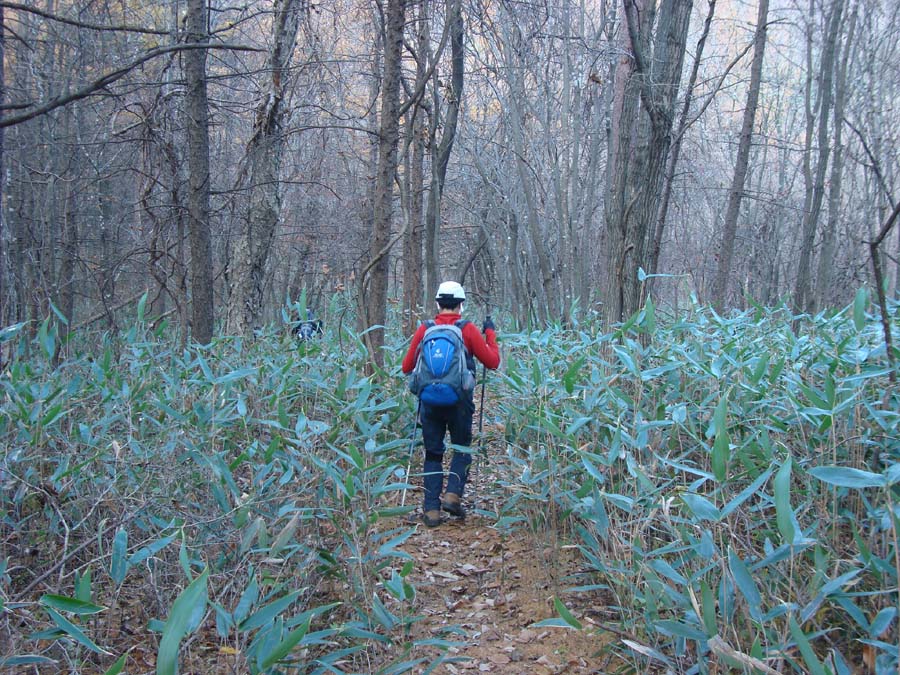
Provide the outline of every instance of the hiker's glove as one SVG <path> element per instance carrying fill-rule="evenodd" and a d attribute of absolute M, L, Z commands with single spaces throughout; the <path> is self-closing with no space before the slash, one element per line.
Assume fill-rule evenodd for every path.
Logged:
<path fill-rule="evenodd" d="M 482 332 L 486 332 L 489 329 L 496 330 L 495 325 L 490 316 L 489 316 L 484 320 L 482 328 Z"/>

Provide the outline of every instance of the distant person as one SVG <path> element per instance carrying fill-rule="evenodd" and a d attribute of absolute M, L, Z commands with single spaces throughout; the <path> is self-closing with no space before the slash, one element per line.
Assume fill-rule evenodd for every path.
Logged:
<path fill-rule="evenodd" d="M 457 282 L 447 281 L 440 284 L 435 298 L 439 311 L 433 320 L 423 322 L 412 336 L 411 343 L 402 363 L 402 371 L 410 375 L 410 389 L 420 397 L 420 414 L 425 452 L 423 522 L 428 528 L 441 524 L 441 509 L 458 518 L 465 518 L 462 499 L 472 458 L 470 452 L 454 451 L 444 492 L 443 456 L 445 451 L 444 436 L 449 431 L 452 444 L 468 447 L 472 440 L 476 358 L 488 368 L 495 369 L 501 364 L 495 326 L 490 316 L 484 320 L 481 334 L 473 323 L 461 319 L 462 307 L 466 298 L 464 288 Z"/>
<path fill-rule="evenodd" d="M 306 319 L 300 322 L 294 327 L 293 331 L 298 340 L 302 342 L 306 342 L 310 341 L 315 337 L 323 333 L 323 324 L 321 320 L 316 319 L 311 309 L 306 309 Z"/>

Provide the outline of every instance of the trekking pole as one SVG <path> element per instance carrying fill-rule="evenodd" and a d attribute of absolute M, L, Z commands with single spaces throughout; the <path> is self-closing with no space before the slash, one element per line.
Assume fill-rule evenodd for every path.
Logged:
<path fill-rule="evenodd" d="M 486 365 L 483 365 L 482 384 L 479 411 L 479 428 L 478 426 L 479 437 L 478 448 L 475 460 L 476 466 L 475 476 L 473 482 L 474 491 L 473 498 L 473 511 L 477 510 L 477 477 L 480 473 L 478 469 L 481 462 L 481 457 L 483 450 L 483 418 L 485 394 L 487 371 Z M 490 314 L 486 317 L 490 320 Z"/>
<path fill-rule="evenodd" d="M 421 404 L 421 400 L 419 399 L 417 404 L 412 433 L 410 438 L 410 442 L 408 456 L 408 461 L 401 501 L 401 507 L 405 506 L 405 501 L 409 482 L 413 453 L 415 446 L 416 432 L 418 427 Z"/>

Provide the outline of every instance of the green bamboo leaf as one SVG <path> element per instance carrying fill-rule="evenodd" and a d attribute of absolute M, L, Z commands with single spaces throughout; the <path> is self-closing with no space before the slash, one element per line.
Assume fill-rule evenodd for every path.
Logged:
<path fill-rule="evenodd" d="M 797 622 L 792 614 L 789 620 L 790 629 L 793 639 L 795 640 L 807 667 L 807 672 L 813 675 L 826 675 L 826 672 L 822 664 L 816 656 L 806 635 Z"/>
<path fill-rule="evenodd" d="M 157 657 L 157 675 L 178 675 L 178 652 L 182 639 L 198 627 L 205 611 L 207 603 L 207 583 L 209 572 L 208 567 L 184 589 L 175 601 L 163 628 L 163 633 Z"/>
<path fill-rule="evenodd" d="M 259 589 L 256 575 L 251 573 L 251 577 L 249 582 L 242 594 L 233 613 L 234 620 L 238 625 L 247 617 L 250 611 L 257 601 L 259 596 Z"/>
<path fill-rule="evenodd" d="M 126 557 L 128 536 L 127 532 L 124 528 L 120 528 L 117 532 L 114 538 L 112 547 L 110 567 L 110 575 L 116 585 L 120 585 L 124 580 L 128 567 L 128 562 Z"/>
<path fill-rule="evenodd" d="M 77 642 L 88 649 L 96 653 L 110 655 L 110 652 L 103 649 L 98 646 L 83 633 L 83 631 L 49 606 L 44 607 L 57 627 L 72 638 Z"/>
<path fill-rule="evenodd" d="M 759 590 L 744 562 L 734 551 L 729 550 L 729 565 L 735 584 L 747 602 L 751 617 L 758 621 L 762 620 L 761 604 L 762 600 Z"/>
<path fill-rule="evenodd" d="M 281 598 L 266 605 L 252 615 L 243 622 L 239 623 L 239 629 L 242 631 L 248 631 L 262 626 L 268 624 L 277 615 L 293 603 L 300 594 L 299 590 L 287 594 Z"/>
<path fill-rule="evenodd" d="M 878 638 L 886 632 L 897 616 L 898 612 L 897 607 L 888 607 L 881 610 L 872 621 L 869 631 L 872 638 Z"/>
<path fill-rule="evenodd" d="M 275 646 L 263 661 L 262 666 L 264 670 L 269 668 L 289 654 L 292 649 L 298 644 L 309 631 L 311 619 L 309 619 L 299 627 L 289 632 L 285 638 Z"/>
<path fill-rule="evenodd" d="M 559 615 L 567 625 L 577 630 L 581 630 L 583 626 L 577 619 L 559 599 L 558 597 L 554 596 L 554 607 Z"/>
<path fill-rule="evenodd" d="M 792 459 L 788 457 L 776 474 L 774 481 L 774 494 L 776 509 L 776 519 L 778 528 L 786 544 L 791 544 L 795 542 L 797 533 L 795 528 L 793 511 L 790 500 Z"/>
<path fill-rule="evenodd" d="M 571 364 L 562 378 L 564 387 L 568 394 L 573 394 L 576 380 L 586 360 L 586 356 L 582 355 Z"/>
<path fill-rule="evenodd" d="M 725 481 L 727 477 L 728 465 L 730 457 L 730 438 L 727 429 L 727 405 L 728 395 L 724 394 L 717 405 L 714 415 L 715 433 L 715 439 L 712 451 L 711 463 L 714 475 L 719 482 Z"/>
<path fill-rule="evenodd" d="M 119 675 L 123 670 L 126 662 L 127 654 L 123 654 L 110 668 L 105 671 L 104 675 Z"/>
<path fill-rule="evenodd" d="M 710 520 L 716 522 L 722 518 L 722 512 L 711 502 L 703 496 L 692 493 L 682 493 L 681 498 L 696 517 L 700 520 Z"/>
<path fill-rule="evenodd" d="M 853 304 L 853 321 L 857 331 L 861 331 L 865 328 L 866 322 L 866 310 L 868 303 L 868 293 L 866 287 L 861 287 L 856 293 Z"/>
<path fill-rule="evenodd" d="M 758 491 L 771 475 L 773 469 L 767 469 L 750 484 L 723 507 L 721 513 L 722 517 L 728 517 L 735 509 L 752 496 L 757 494 Z"/>
<path fill-rule="evenodd" d="M 581 457 L 583 465 L 590 475 L 600 484 L 605 483 L 606 479 L 605 475 L 589 460 L 586 453 L 582 453 Z"/>
<path fill-rule="evenodd" d="M 242 368 L 223 375 L 217 378 L 216 377 L 212 384 L 219 385 L 225 384 L 243 379 L 255 374 L 256 372 L 256 368 Z"/>
<path fill-rule="evenodd" d="M 293 536 L 296 531 L 300 521 L 300 514 L 296 513 L 274 540 L 270 549 L 270 557 L 277 557 L 278 553 L 286 546 Z"/>
<path fill-rule="evenodd" d="M 648 295 L 644 309 L 644 315 L 642 323 L 642 327 L 651 335 L 655 333 L 657 325 L 656 321 L 655 308 L 652 298 L 651 299 Z"/>
<path fill-rule="evenodd" d="M 49 315 L 41 324 L 38 333 L 38 339 L 47 359 L 54 357 L 56 346 L 55 335 L 56 333 L 55 328 L 51 328 Z"/>
<path fill-rule="evenodd" d="M 129 565 L 134 565 L 139 564 L 150 558 L 167 546 L 178 536 L 178 531 L 168 536 L 155 541 L 148 545 L 141 548 L 129 557 Z"/>
<path fill-rule="evenodd" d="M 654 621 L 654 627 L 664 634 L 696 641 L 704 641 L 708 636 L 696 626 L 674 620 L 667 620 Z"/>
<path fill-rule="evenodd" d="M 257 517 L 245 529 L 242 535 L 239 550 L 241 554 L 245 553 L 249 550 L 257 536 L 261 531 L 265 532 L 265 520 L 261 517 Z"/>
<path fill-rule="evenodd" d="M 77 615 L 89 615 L 98 613 L 103 611 L 107 608 L 82 600 L 59 595 L 45 594 L 40 599 L 40 603 L 46 607 L 51 607 L 59 611 Z"/>
<path fill-rule="evenodd" d="M 51 665 L 58 662 L 46 656 L 34 654 L 27 654 L 8 657 L 0 660 L 0 667 L 9 667 L 23 665 Z"/>
<path fill-rule="evenodd" d="M 92 597 L 92 577 L 91 568 L 87 567 L 83 574 L 75 573 L 75 581 L 74 585 L 75 591 L 75 595 L 77 599 L 85 602 L 90 602 Z"/>
<path fill-rule="evenodd" d="M 701 581 L 701 588 L 702 616 L 705 630 L 708 637 L 712 637 L 718 633 L 716 618 L 716 604 L 714 595 L 712 589 L 706 581 Z"/>
<path fill-rule="evenodd" d="M 812 467 L 808 472 L 820 481 L 840 487 L 859 489 L 874 487 L 884 487 L 887 482 L 883 475 L 848 467 L 832 466 Z"/>
<path fill-rule="evenodd" d="M 728 432 L 724 429 L 717 431 L 711 455 L 711 463 L 714 476 L 720 482 L 724 482 L 727 477 L 730 452 L 730 440 Z"/>
<path fill-rule="evenodd" d="M 139 300 L 137 307 L 137 322 L 144 322 L 145 318 L 145 311 L 146 303 L 148 298 L 148 294 L 146 291 Z"/>

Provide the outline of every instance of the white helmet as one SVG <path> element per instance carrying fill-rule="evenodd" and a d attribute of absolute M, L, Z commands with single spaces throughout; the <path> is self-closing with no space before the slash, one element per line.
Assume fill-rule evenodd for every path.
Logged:
<path fill-rule="evenodd" d="M 452 304 L 456 304 L 466 301 L 466 296 L 463 287 L 458 283 L 454 281 L 446 281 L 441 283 L 434 299 L 439 302 L 443 301 L 448 302 L 452 302 Z"/>

